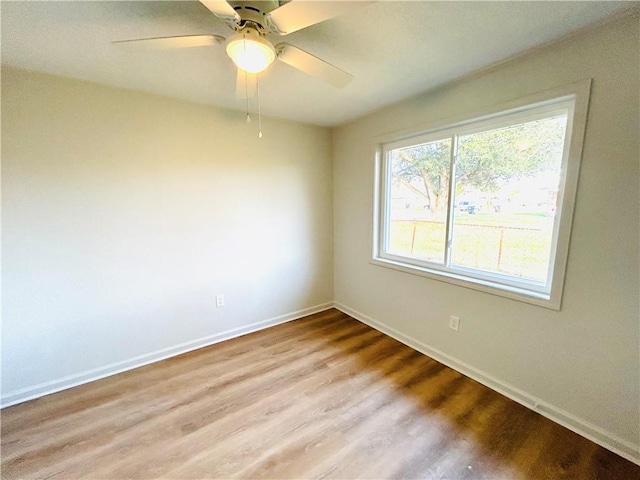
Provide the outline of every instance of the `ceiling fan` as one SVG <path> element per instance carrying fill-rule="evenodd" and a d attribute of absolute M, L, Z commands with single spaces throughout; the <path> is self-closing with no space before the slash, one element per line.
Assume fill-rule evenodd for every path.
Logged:
<path fill-rule="evenodd" d="M 248 1 L 200 0 L 200 2 L 216 16 L 225 22 L 235 33 L 228 38 L 213 34 L 178 36 L 119 41 L 113 43 L 139 43 L 158 48 L 181 48 L 225 44 L 227 53 L 238 68 L 238 73 L 236 90 L 238 95 L 247 94 L 247 84 L 257 74 L 264 71 L 277 59 L 309 75 L 320 79 L 338 88 L 343 87 L 351 81 L 352 75 L 299 48 L 284 42 L 273 44 L 266 36 L 271 35 L 283 36 L 327 20 L 373 2 L 369 1 L 346 2 L 293 0 L 289 1 L 269 0 Z"/>

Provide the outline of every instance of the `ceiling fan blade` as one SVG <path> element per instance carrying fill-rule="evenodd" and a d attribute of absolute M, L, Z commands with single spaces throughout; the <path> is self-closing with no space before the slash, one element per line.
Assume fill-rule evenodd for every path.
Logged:
<path fill-rule="evenodd" d="M 228 2 L 223 0 L 200 0 L 200 2 L 215 15 L 226 22 L 235 24 L 240 22 L 240 16 Z"/>
<path fill-rule="evenodd" d="M 277 55 L 277 59 L 309 75 L 320 79 L 336 87 L 341 88 L 345 86 L 352 80 L 353 76 L 346 72 L 290 44 L 283 43 L 276 46 Z"/>
<path fill-rule="evenodd" d="M 217 35 L 198 35 L 178 36 L 151 38 L 117 41 L 111 42 L 115 44 L 130 44 L 159 49 L 171 49 L 195 47 L 216 45 L 224 42 L 225 38 Z"/>
<path fill-rule="evenodd" d="M 256 95 L 257 75 L 248 73 L 238 67 L 237 71 L 236 88 L 236 98 L 243 99 L 250 98 L 254 98 Z"/>
<path fill-rule="evenodd" d="M 324 21 L 369 4 L 374 3 L 374 1 L 358 1 L 344 2 L 292 0 L 292 1 L 272 11 L 265 16 L 266 21 L 273 33 L 281 35 L 286 35 L 296 31 Z"/>

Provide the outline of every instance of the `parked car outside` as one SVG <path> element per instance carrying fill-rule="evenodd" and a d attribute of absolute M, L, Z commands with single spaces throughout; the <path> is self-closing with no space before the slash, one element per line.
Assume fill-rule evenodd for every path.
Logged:
<path fill-rule="evenodd" d="M 457 205 L 457 210 L 460 212 L 464 212 L 470 214 L 474 214 L 479 211 L 479 207 L 473 202 L 469 201 L 460 201 Z"/>

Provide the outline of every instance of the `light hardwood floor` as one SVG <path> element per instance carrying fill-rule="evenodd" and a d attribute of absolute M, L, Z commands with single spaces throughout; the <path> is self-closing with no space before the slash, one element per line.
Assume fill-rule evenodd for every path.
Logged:
<path fill-rule="evenodd" d="M 314 478 L 581 479 L 640 479 L 640 468 L 503 396 L 335 310 L 325 312 L 6 409 L 2 411 L 2 478 L 116 479 L 133 478 Z"/>

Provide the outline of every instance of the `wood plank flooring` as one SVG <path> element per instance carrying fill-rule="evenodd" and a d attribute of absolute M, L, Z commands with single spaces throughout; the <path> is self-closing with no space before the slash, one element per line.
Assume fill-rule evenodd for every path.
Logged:
<path fill-rule="evenodd" d="M 1 432 L 1 478 L 95 479 L 154 478 L 318 478 L 539 479 L 640 479 L 640 467 L 629 462 L 470 379 L 335 310 L 331 310 L 3 410 Z"/>

